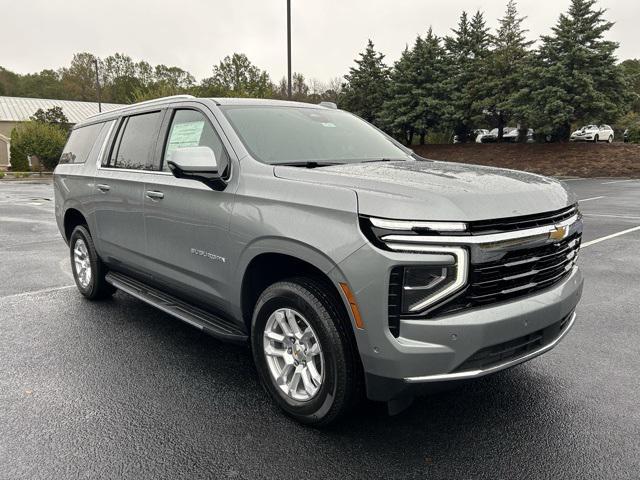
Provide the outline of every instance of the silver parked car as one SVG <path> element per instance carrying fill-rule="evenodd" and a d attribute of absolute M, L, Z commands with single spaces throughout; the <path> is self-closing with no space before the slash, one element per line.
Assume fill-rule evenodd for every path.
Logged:
<path fill-rule="evenodd" d="M 289 415 L 306 424 L 325 425 L 343 416 L 365 394 L 372 400 L 388 402 L 390 413 L 406 407 L 414 396 L 435 383 L 473 379 L 517 365 L 552 349 L 571 329 L 584 280 L 576 264 L 583 226 L 574 195 L 557 180 L 523 172 L 422 159 L 362 119 L 338 109 L 301 103 L 251 99 L 207 99 L 179 96 L 144 102 L 95 116 L 74 127 L 54 176 L 56 221 L 69 247 L 72 270 L 79 292 L 90 300 L 105 299 L 119 289 L 219 339 L 250 345 L 259 377 L 270 397 Z"/>
<path fill-rule="evenodd" d="M 602 141 L 612 143 L 615 137 L 613 129 L 608 125 L 602 124 L 604 125 L 590 125 L 584 126 L 572 133 L 570 137 L 570 141 L 588 141 L 595 142 Z"/>

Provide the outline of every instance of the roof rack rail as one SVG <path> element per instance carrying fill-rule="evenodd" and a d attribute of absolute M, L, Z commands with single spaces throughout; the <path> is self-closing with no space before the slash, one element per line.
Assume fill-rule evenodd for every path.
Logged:
<path fill-rule="evenodd" d="M 164 101 L 169 100 L 188 99 L 197 98 L 192 95 L 186 94 L 179 94 L 177 95 L 169 96 L 148 100 L 127 105 L 110 110 L 107 112 L 102 112 L 89 116 L 88 118 L 94 117 L 103 113 L 110 113 L 115 112 L 126 109 L 139 106 L 150 105 Z"/>

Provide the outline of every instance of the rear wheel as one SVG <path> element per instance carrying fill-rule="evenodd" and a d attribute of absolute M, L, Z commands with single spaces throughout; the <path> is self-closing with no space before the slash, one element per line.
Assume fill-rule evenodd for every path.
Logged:
<path fill-rule="evenodd" d="M 610 135 L 608 138 L 608 140 L 607 140 L 610 145 L 613 141 L 613 136 Z"/>
<path fill-rule="evenodd" d="M 295 278 L 273 284 L 262 293 L 254 309 L 251 334 L 253 355 L 261 382 L 274 401 L 289 415 L 302 423 L 317 425 L 327 425 L 345 414 L 360 397 L 362 390 L 362 376 L 360 362 L 354 340 L 348 330 L 350 323 L 338 298 L 321 282 L 306 278 Z"/>
<path fill-rule="evenodd" d="M 593 143 L 597 143 L 599 140 L 599 136 L 597 135 L 596 134 L 593 141 L 595 142 Z"/>
<path fill-rule="evenodd" d="M 86 226 L 82 225 L 75 227 L 69 240 L 71 263 L 72 271 L 76 285 L 81 294 L 92 300 L 106 298 L 110 296 L 115 292 L 115 288 L 106 282 L 105 278 L 106 272 L 106 268 L 97 254 L 92 238 Z"/>

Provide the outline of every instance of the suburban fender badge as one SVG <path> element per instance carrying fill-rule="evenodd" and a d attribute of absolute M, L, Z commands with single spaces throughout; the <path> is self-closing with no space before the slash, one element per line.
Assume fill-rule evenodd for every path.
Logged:
<path fill-rule="evenodd" d="M 194 248 L 190 248 L 190 253 L 197 256 L 201 256 L 213 261 L 218 261 L 224 263 L 226 263 L 226 258 L 209 252 Z"/>

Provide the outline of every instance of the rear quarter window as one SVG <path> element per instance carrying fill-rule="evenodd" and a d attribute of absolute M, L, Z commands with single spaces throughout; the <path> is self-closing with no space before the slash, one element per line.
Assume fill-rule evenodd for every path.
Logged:
<path fill-rule="evenodd" d="M 59 164 L 81 164 L 86 162 L 102 128 L 105 123 L 100 123 L 74 129 L 71 133 L 62 153 Z"/>

